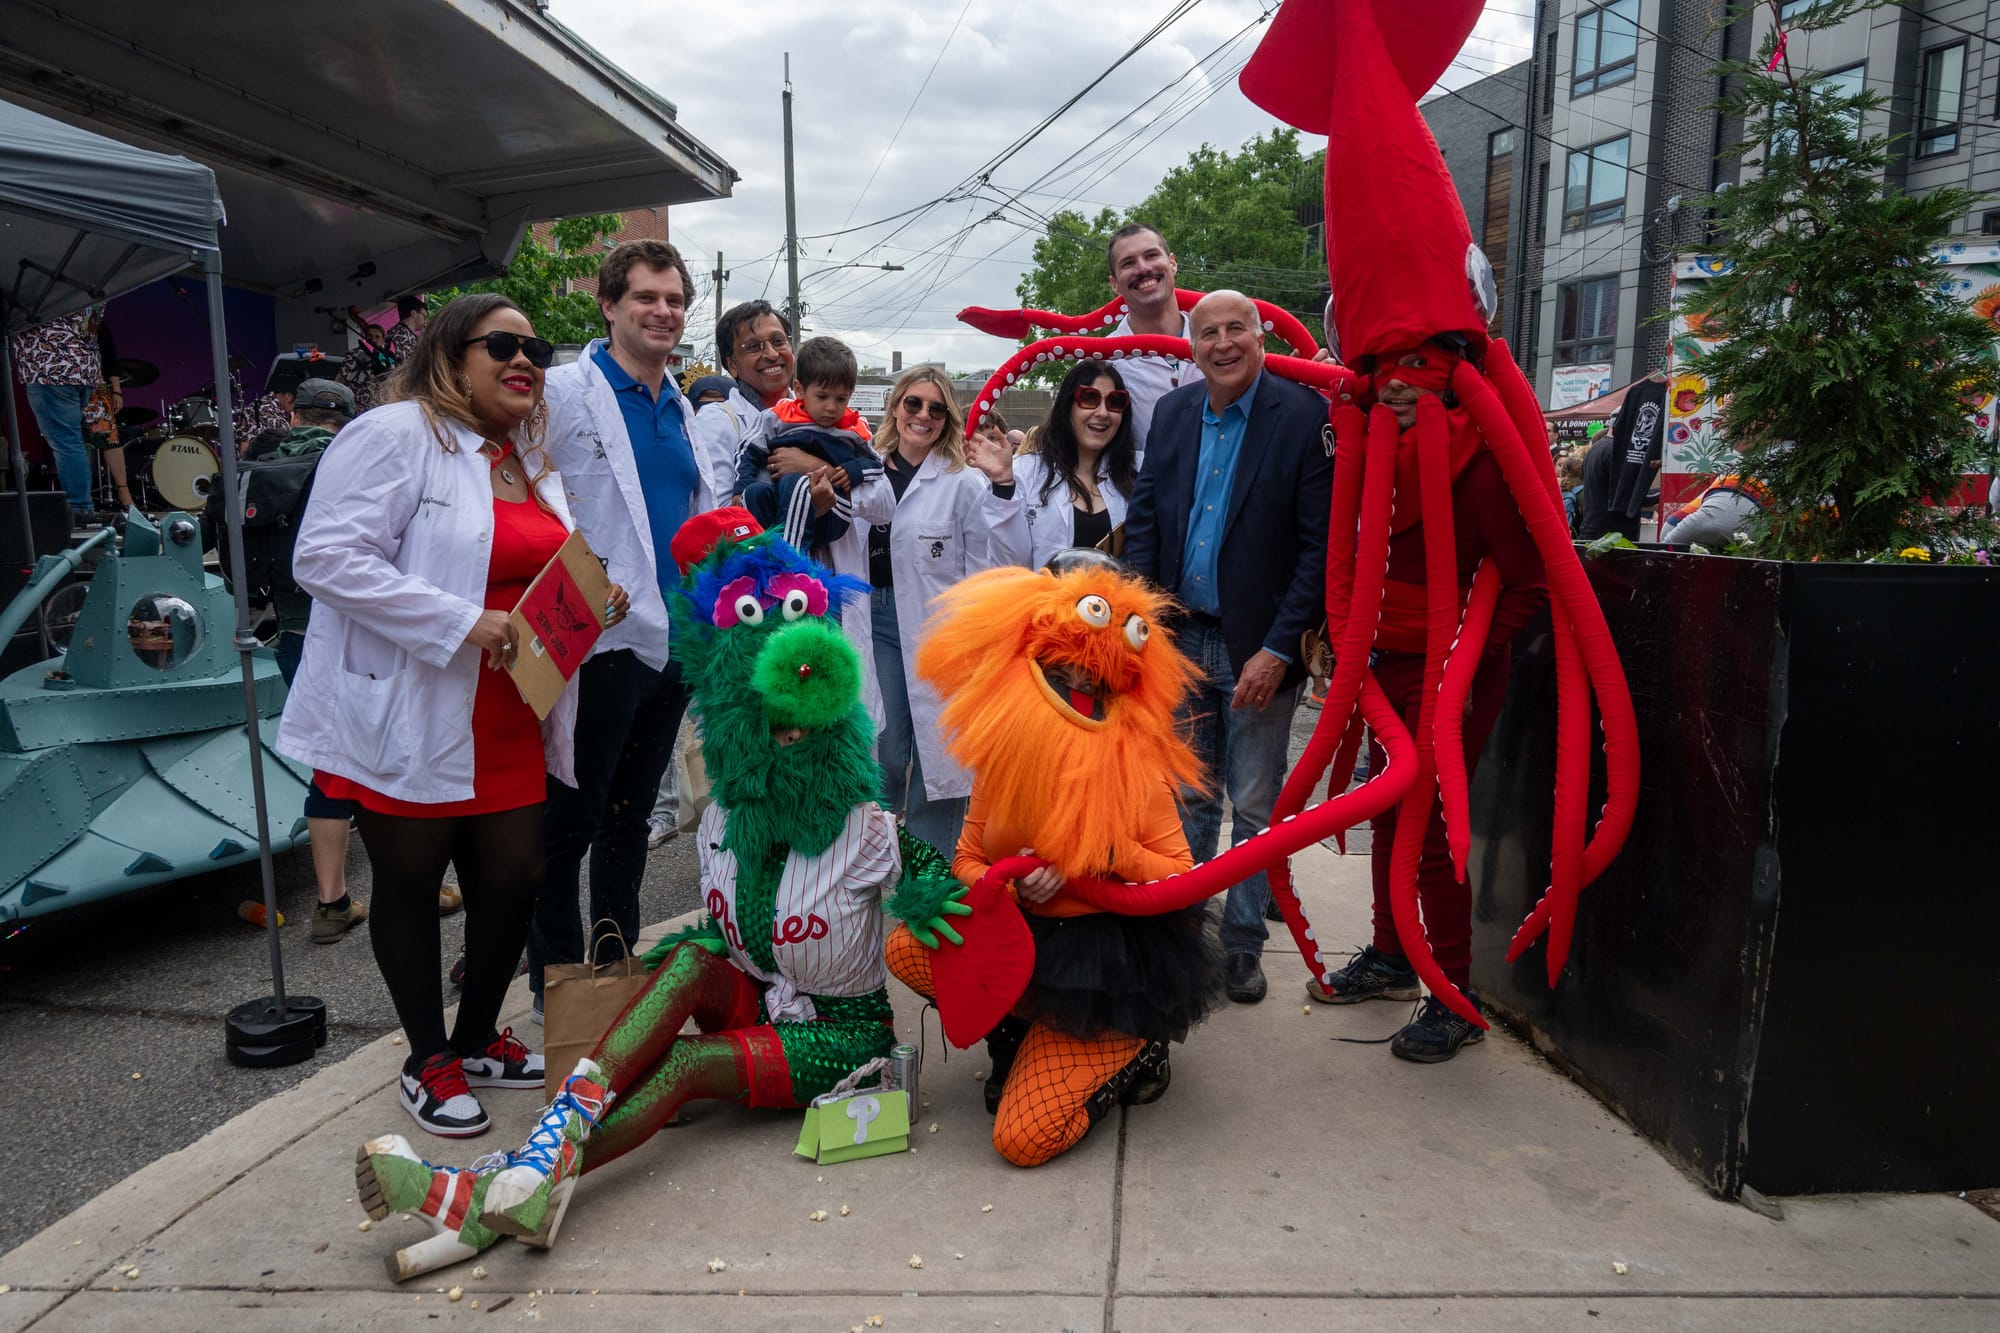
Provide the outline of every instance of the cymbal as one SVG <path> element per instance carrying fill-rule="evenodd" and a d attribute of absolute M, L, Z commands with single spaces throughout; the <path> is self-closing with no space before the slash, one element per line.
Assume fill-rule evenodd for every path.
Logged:
<path fill-rule="evenodd" d="M 123 358 L 113 362 L 109 372 L 120 380 L 122 389 L 146 388 L 157 380 L 159 372 L 157 366 L 152 362 L 136 358 Z"/>
<path fill-rule="evenodd" d="M 119 410 L 116 414 L 116 422 L 121 429 L 142 427 L 156 420 L 159 415 L 156 410 L 141 406 L 129 406 Z"/>
<path fill-rule="evenodd" d="M 251 367 L 250 359 L 242 355 L 232 354 L 228 360 L 228 369 L 233 372 L 240 372 Z"/>

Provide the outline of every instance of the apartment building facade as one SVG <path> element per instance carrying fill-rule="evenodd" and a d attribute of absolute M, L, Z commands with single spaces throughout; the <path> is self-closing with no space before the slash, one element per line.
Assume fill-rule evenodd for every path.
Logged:
<path fill-rule="evenodd" d="M 1497 208 L 1515 221 L 1504 258 L 1484 242 L 1507 279 L 1498 329 L 1516 350 L 1546 407 L 1564 407 L 1663 367 L 1676 262 L 1701 253 L 1711 221 L 1702 200 L 1735 182 L 1740 165 L 1723 155 L 1742 129 L 1712 108 L 1724 90 L 1713 69 L 1721 60 L 1748 58 L 1774 26 L 1805 14 L 1814 0 L 1782 0 L 1775 18 L 1769 4 L 1735 0 L 1537 0 L 1532 59 L 1423 105 L 1463 196 L 1471 189 L 1480 207 L 1467 206 L 1477 239 Z M 1832 28 L 1788 37 L 1788 59 L 1884 98 L 1864 129 L 1897 137 L 1888 170 L 1892 183 L 1911 192 L 1952 185 L 2000 192 L 2000 6 L 1983 0 L 1920 0 L 1853 15 Z M 1513 133 L 1516 149 L 1504 164 L 1506 183 L 1520 197 L 1501 206 L 1484 196 L 1499 173 L 1491 149 L 1466 129 L 1474 105 L 1488 114 L 1487 135 Z M 1966 233 L 2000 236 L 2000 201 L 1975 207 L 1959 224 Z M 1716 26 L 1718 12 L 1744 14 L 1737 22 Z"/>

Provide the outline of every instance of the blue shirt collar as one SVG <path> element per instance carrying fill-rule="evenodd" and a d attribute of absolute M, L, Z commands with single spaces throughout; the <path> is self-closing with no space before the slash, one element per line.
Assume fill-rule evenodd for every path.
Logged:
<path fill-rule="evenodd" d="M 606 339 L 594 340 L 590 350 L 590 355 L 615 393 L 636 390 L 646 391 L 649 400 L 653 395 L 617 362 Z M 660 397 L 662 401 L 679 393 L 677 381 L 670 366 L 663 377 Z"/>
<path fill-rule="evenodd" d="M 1203 405 L 1203 422 L 1213 425 L 1220 425 L 1226 417 L 1233 415 L 1240 420 L 1248 416 L 1253 401 L 1260 389 L 1265 372 L 1261 368 L 1254 380 L 1231 405 L 1218 414 L 1205 394 Z"/>

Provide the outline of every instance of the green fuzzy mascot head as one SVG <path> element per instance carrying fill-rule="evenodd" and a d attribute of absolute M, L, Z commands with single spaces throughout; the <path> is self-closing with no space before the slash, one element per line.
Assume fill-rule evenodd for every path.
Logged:
<path fill-rule="evenodd" d="M 868 591 L 863 581 L 832 573 L 806 558 L 741 510 L 723 509 L 692 518 L 673 539 L 673 554 L 685 574 L 680 588 L 671 591 L 672 654 L 692 688 L 705 763 L 716 800 L 729 814 L 725 844 L 745 866 L 775 868 L 789 849 L 815 856 L 833 843 L 855 805 L 878 798 L 882 781 L 874 753 L 874 728 L 861 699 L 862 663 L 840 628 L 840 609 Z"/>

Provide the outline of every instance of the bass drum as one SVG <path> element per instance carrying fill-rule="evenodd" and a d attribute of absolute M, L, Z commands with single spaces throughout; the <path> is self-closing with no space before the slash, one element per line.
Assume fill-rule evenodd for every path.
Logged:
<path fill-rule="evenodd" d="M 150 459 L 150 485 L 167 506 L 198 515 L 206 504 L 207 497 L 217 484 L 221 469 L 218 449 L 213 443 L 193 435 L 175 435 L 161 443 Z"/>

